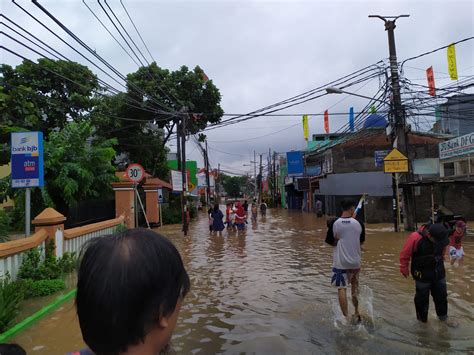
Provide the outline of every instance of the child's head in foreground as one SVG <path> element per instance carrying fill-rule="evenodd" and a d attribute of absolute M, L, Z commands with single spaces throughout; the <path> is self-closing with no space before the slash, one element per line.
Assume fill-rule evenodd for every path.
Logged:
<path fill-rule="evenodd" d="M 157 353 L 166 347 L 170 340 L 175 327 L 182 300 L 190 288 L 189 278 L 177 249 L 168 239 L 150 230 L 138 228 L 111 235 L 95 238 L 88 243 L 82 253 L 78 275 L 76 307 L 83 338 L 91 350 L 97 354 L 118 354 L 138 351 L 144 353 Z"/>

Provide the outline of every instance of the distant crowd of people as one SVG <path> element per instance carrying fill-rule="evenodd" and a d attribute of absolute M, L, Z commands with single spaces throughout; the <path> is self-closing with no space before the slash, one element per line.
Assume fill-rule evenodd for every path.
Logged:
<path fill-rule="evenodd" d="M 231 202 L 226 204 L 225 221 L 223 212 L 220 209 L 218 204 L 216 204 L 208 210 L 209 234 L 218 234 L 222 237 L 222 233 L 225 228 L 230 232 L 236 231 L 240 233 L 244 231 L 248 223 L 249 209 L 249 203 L 245 200 L 242 204 L 239 200 L 235 204 Z M 257 202 L 253 201 L 250 207 L 250 213 L 251 221 L 253 224 L 257 223 L 258 211 Z M 263 200 L 260 206 L 260 213 L 262 217 L 266 217 L 267 205 Z"/>

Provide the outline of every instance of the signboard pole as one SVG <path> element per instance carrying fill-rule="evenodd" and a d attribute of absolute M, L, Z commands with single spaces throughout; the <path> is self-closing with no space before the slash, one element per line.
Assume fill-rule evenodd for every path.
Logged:
<path fill-rule="evenodd" d="M 395 173 L 396 192 L 396 200 L 397 218 L 397 227 L 396 232 L 400 232 L 401 218 L 400 199 L 399 190 L 399 173 Z"/>
<path fill-rule="evenodd" d="M 138 206 L 137 199 L 137 193 L 138 195 L 137 187 L 137 183 L 135 183 L 134 188 L 134 202 L 135 220 L 135 228 L 139 227 L 138 226 L 138 211 L 137 204 Z"/>
<path fill-rule="evenodd" d="M 148 219 L 146 215 L 145 209 L 140 196 L 138 192 L 138 188 L 136 187 L 139 185 L 134 185 L 136 186 L 135 193 L 137 197 L 141 207 L 142 212 L 144 216 L 145 220 L 147 224 L 148 229 L 151 229 L 150 226 Z"/>
<path fill-rule="evenodd" d="M 31 187 L 44 187 L 43 140 L 43 132 L 13 132 L 11 135 L 11 188 L 25 188 L 25 236 L 28 237 L 31 233 Z"/>
<path fill-rule="evenodd" d="M 160 227 L 164 226 L 163 225 L 162 216 L 162 207 L 160 203 L 159 206 L 159 213 L 160 223 Z"/>
<path fill-rule="evenodd" d="M 29 237 L 31 233 L 30 229 L 31 217 L 31 189 L 26 187 L 25 192 L 25 237 Z"/>

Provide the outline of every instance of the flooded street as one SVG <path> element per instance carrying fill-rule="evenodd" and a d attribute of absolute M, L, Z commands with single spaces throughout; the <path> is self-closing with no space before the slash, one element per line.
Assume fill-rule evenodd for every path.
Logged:
<path fill-rule="evenodd" d="M 259 217 L 256 225 L 249 224 L 246 236 L 229 235 L 225 230 L 223 236 L 209 236 L 207 219 L 204 213 L 192 224 L 190 234 L 184 238 L 177 226 L 164 227 L 160 232 L 167 236 L 176 244 L 182 255 L 192 282 L 192 288 L 184 303 L 173 341 L 173 347 L 177 353 L 186 354 L 240 353 L 293 354 L 320 353 L 458 353 L 474 351 L 473 295 L 474 275 L 474 237 L 467 237 L 464 246 L 466 255 L 463 267 L 446 265 L 448 286 L 449 316 L 460 323 L 459 328 L 449 328 L 437 321 L 431 302 L 428 324 L 419 324 L 416 320 L 413 302 L 414 280 L 403 278 L 399 272 L 398 257 L 406 235 L 387 232 L 382 226 L 367 226 L 367 235 L 360 279 L 362 288 L 361 311 L 369 321 L 360 326 L 343 326 L 337 321 L 340 317 L 336 290 L 330 286 L 332 255 L 332 248 L 324 243 L 327 222 L 310 214 L 280 210 L 270 210 L 266 218 Z M 12 340 L 25 347 L 30 354 L 63 354 L 83 347 L 73 303 L 69 302 Z"/>

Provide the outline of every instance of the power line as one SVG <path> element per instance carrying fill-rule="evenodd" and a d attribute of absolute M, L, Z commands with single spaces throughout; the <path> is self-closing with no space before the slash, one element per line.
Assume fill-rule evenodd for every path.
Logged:
<path fill-rule="evenodd" d="M 98 21 L 102 26 L 109 34 L 119 45 L 122 49 L 132 60 L 137 66 L 141 66 L 140 65 L 136 60 L 136 59 L 131 56 L 131 55 L 126 49 L 111 32 L 100 19 L 95 13 L 87 4 L 85 1 L 86 0 L 82 0 L 83 3 L 92 14 Z"/>
<path fill-rule="evenodd" d="M 127 15 L 129 19 L 136 31 L 143 44 L 147 51 L 150 56 L 155 63 L 156 61 L 152 55 L 141 35 L 135 24 L 125 6 L 123 2 L 123 0 L 120 0 L 120 2 Z"/>
<path fill-rule="evenodd" d="M 71 79 L 47 67 L 43 66 L 39 63 L 36 63 L 29 59 L 8 48 L 4 46 L 0 46 L 4 50 L 22 59 L 35 65 L 39 65 L 43 69 L 55 75 L 64 79 L 93 92 L 93 93 L 104 97 L 109 98 L 109 96 L 101 92 L 94 89 L 91 89 L 78 82 Z M 154 110 L 150 110 L 146 108 L 129 104 L 134 101 L 126 95 L 125 105 L 144 111 L 153 113 L 164 114 L 164 115 L 168 114 L 174 118 L 174 114 L 163 111 Z M 38 52 L 20 41 L 13 39 L 14 41 L 31 50 L 42 57 L 47 60 L 52 60 L 46 57 L 42 53 Z M 159 121 L 161 119 L 154 119 Z M 141 104 L 140 102 L 137 103 Z"/>
<path fill-rule="evenodd" d="M 106 10 L 102 5 L 99 0 L 98 3 L 105 14 L 116 30 L 120 35 L 135 56 L 138 60 L 143 68 L 146 75 L 153 81 L 155 80 L 151 75 L 149 66 L 150 64 L 131 37 L 111 8 L 105 0 L 106 7 L 108 7 L 112 14 L 119 24 L 120 26 L 131 41 L 148 64 L 148 69 L 144 64 L 135 52 L 129 43 Z M 176 106 L 176 104 L 161 87 L 158 83 L 157 89 L 169 100 L 170 104 Z M 179 99 L 178 99 L 170 93 L 171 97 L 182 106 L 183 105 Z M 90 9 L 91 12 L 97 17 L 94 12 Z M 108 30 L 104 24 L 102 25 Z M 116 40 L 119 44 L 121 43 Z M 138 65 L 139 67 L 138 63 L 134 62 Z"/>
<path fill-rule="evenodd" d="M 423 53 L 412 57 L 410 57 L 402 61 L 400 68 L 401 68 L 400 71 L 403 72 L 403 68 L 404 64 L 408 61 L 414 60 L 419 58 L 436 52 L 447 48 L 451 45 L 455 45 L 464 42 L 474 39 L 474 36 L 471 36 L 455 42 L 453 42 L 449 44 Z"/>
<path fill-rule="evenodd" d="M 101 62 L 115 74 L 127 83 L 131 87 L 132 87 L 138 92 L 147 97 L 154 102 L 159 106 L 163 107 L 164 109 L 169 108 L 165 106 L 153 97 L 151 97 L 144 91 L 132 82 L 128 81 L 126 77 L 122 74 L 114 67 L 99 55 L 70 30 L 63 24 L 54 16 L 40 4 L 39 4 L 37 0 L 32 0 L 33 3 L 62 29 L 78 43 Z M 12 0 L 14 3 L 16 5 L 39 23 L 63 42 L 99 69 L 121 85 L 125 87 L 123 84 L 121 84 L 115 79 L 98 66 L 88 58 L 86 57 L 76 49 L 70 45 L 35 17 L 26 10 L 16 3 L 15 0 Z"/>

